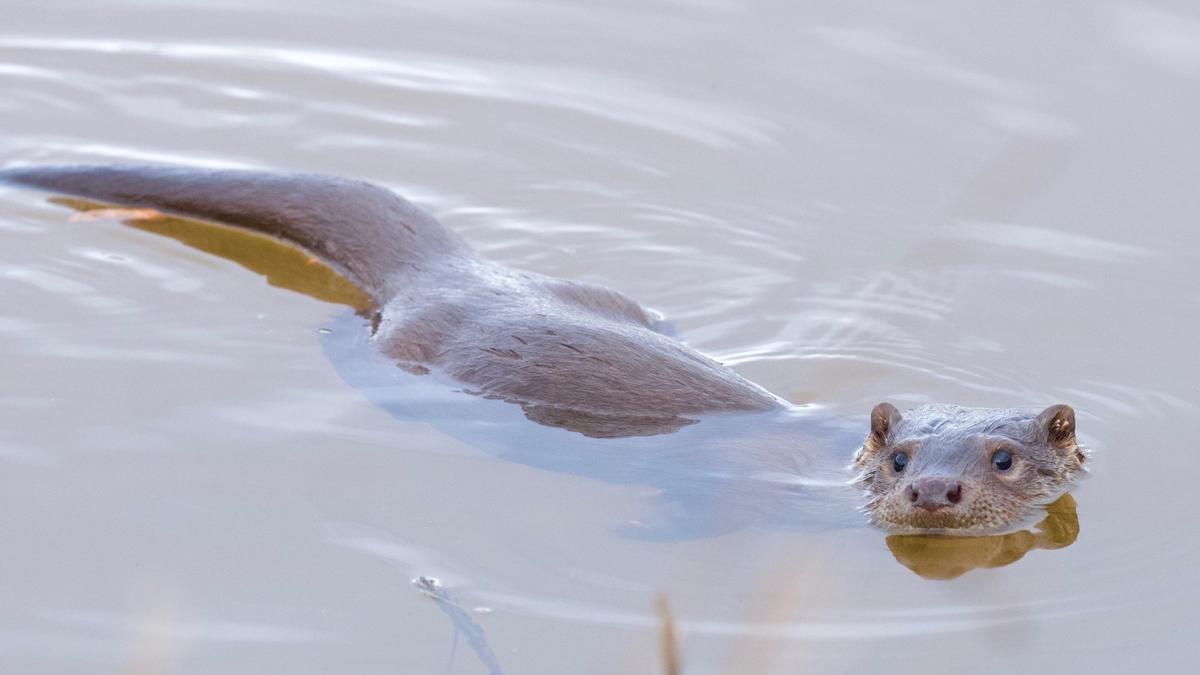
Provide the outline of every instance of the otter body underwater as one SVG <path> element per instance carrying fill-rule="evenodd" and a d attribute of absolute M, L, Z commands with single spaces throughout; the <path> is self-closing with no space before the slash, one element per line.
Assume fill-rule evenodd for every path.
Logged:
<path fill-rule="evenodd" d="M 789 403 L 660 331 L 659 318 L 626 296 L 603 287 L 514 270 L 480 258 L 467 243 L 423 211 L 387 189 L 356 180 L 312 174 L 118 165 L 21 167 L 0 170 L 0 181 L 131 207 L 142 208 L 241 227 L 295 244 L 326 261 L 371 298 L 372 342 L 384 357 L 414 373 L 441 372 L 476 394 L 517 404 L 534 422 L 601 438 L 646 436 L 675 432 L 694 421 L 790 411 Z M 1003 531 L 1026 523 L 1039 508 L 1061 496 L 1083 469 L 1085 454 L 1076 443 L 1074 411 L 1062 404 L 1037 412 L 926 405 L 903 413 L 885 402 L 872 410 L 870 430 L 854 458 L 872 522 L 891 530 L 966 533 Z M 803 434 L 812 424 L 773 426 L 770 434 L 744 434 L 738 443 L 748 456 L 765 457 L 768 469 L 789 465 L 768 458 L 788 455 L 793 434 Z"/>

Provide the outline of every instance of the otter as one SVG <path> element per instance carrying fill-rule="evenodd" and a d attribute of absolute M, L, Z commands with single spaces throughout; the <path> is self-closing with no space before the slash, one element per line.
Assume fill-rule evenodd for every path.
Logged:
<path fill-rule="evenodd" d="M 136 165 L 15 166 L 0 171 L 0 181 L 120 205 L 226 224 L 281 239 L 327 262 L 365 294 L 372 342 L 389 361 L 415 374 L 440 373 L 464 385 L 471 394 L 517 404 L 531 421 L 597 438 L 635 437 L 671 433 L 703 419 L 794 411 L 793 405 L 670 336 L 661 317 L 624 295 L 605 287 L 515 270 L 480 258 L 466 242 L 424 211 L 388 189 L 361 181 L 317 174 Z M 1055 405 L 1038 414 L 1008 409 L 925 406 L 904 413 L 883 402 L 871 414 L 871 428 L 854 459 L 872 523 L 897 532 L 981 533 L 1010 530 L 1065 493 L 1082 468 L 1086 454 L 1076 443 L 1074 413 L 1068 405 Z M 779 442 L 777 430 L 763 442 Z"/>
<path fill-rule="evenodd" d="M 1035 511 L 1033 505 L 1047 505 L 1057 500 L 1082 471 L 1087 455 L 1076 439 L 1074 410 L 1065 404 L 1052 405 L 1037 415 L 1017 409 L 983 409 L 944 405 L 921 406 L 902 414 L 894 405 L 884 402 L 872 409 L 870 433 L 853 460 L 861 472 L 855 482 L 869 494 L 867 510 L 873 523 L 895 532 L 933 532 L 982 533 L 1002 531 L 1016 520 L 1028 519 Z"/>

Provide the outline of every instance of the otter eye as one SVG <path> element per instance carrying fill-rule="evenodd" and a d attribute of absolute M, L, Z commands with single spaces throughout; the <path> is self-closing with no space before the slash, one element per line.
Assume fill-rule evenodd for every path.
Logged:
<path fill-rule="evenodd" d="M 1011 453 L 1005 450 L 997 450 L 992 457 L 992 465 L 999 471 L 1006 471 L 1010 469 L 1013 463 Z"/>
<path fill-rule="evenodd" d="M 898 473 L 903 471 L 908 462 L 908 455 L 903 452 L 898 452 L 893 458 L 893 468 Z"/>

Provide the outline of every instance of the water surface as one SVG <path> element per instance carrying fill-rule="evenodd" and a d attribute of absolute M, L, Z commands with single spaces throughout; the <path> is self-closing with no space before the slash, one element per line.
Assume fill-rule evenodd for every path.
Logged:
<path fill-rule="evenodd" d="M 469 413 L 470 434 L 447 414 L 480 403 L 444 387 L 420 385 L 406 392 L 418 414 L 396 415 L 331 356 L 357 333 L 351 309 L 273 284 L 239 263 L 113 219 L 71 220 L 73 211 L 30 191 L 0 190 L 0 531 L 0 669 L 5 672 L 390 673 L 579 673 L 655 672 L 659 662 L 656 593 L 671 599 L 687 673 L 1008 671 L 1183 672 L 1195 668 L 1197 530 L 1191 430 L 1197 425 L 1197 189 L 1200 17 L 1187 3 L 1029 5 L 992 12 L 949 3 L 535 2 L 363 3 L 350 10 L 321 3 L 104 2 L 14 5 L 0 31 L 0 162 L 154 161 L 309 170 L 362 177 L 399 189 L 492 258 L 520 268 L 611 285 L 666 314 L 683 339 L 779 394 L 829 415 L 861 420 L 876 401 L 1004 406 L 1072 403 L 1094 462 L 1068 513 L 1039 532 L 948 551 L 929 543 L 899 542 L 814 502 L 719 531 L 647 537 L 656 522 L 739 509 L 746 495 L 717 488 L 705 503 L 671 500 L 660 483 L 535 461 L 539 450 L 576 445 L 503 412 Z M 439 579 L 442 601 L 410 583 L 420 575 Z M 818 471 L 808 494 L 837 491 L 831 475 Z M 676 447 L 711 428 L 703 423 L 663 442 Z"/>

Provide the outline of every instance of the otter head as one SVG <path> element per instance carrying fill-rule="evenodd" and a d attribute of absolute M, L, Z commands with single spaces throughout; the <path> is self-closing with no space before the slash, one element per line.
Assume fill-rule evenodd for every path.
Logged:
<path fill-rule="evenodd" d="M 1074 409 L 1066 405 L 1054 405 L 1037 414 L 1018 410 L 970 408 L 954 406 L 924 406 L 902 413 L 889 403 L 880 403 L 871 413 L 871 431 L 854 461 L 861 472 L 856 482 L 868 493 L 867 511 L 874 524 L 899 532 L 991 533 L 1015 529 L 1027 523 L 1041 508 L 1061 496 L 1082 471 L 1086 453 L 1076 442 Z"/>

